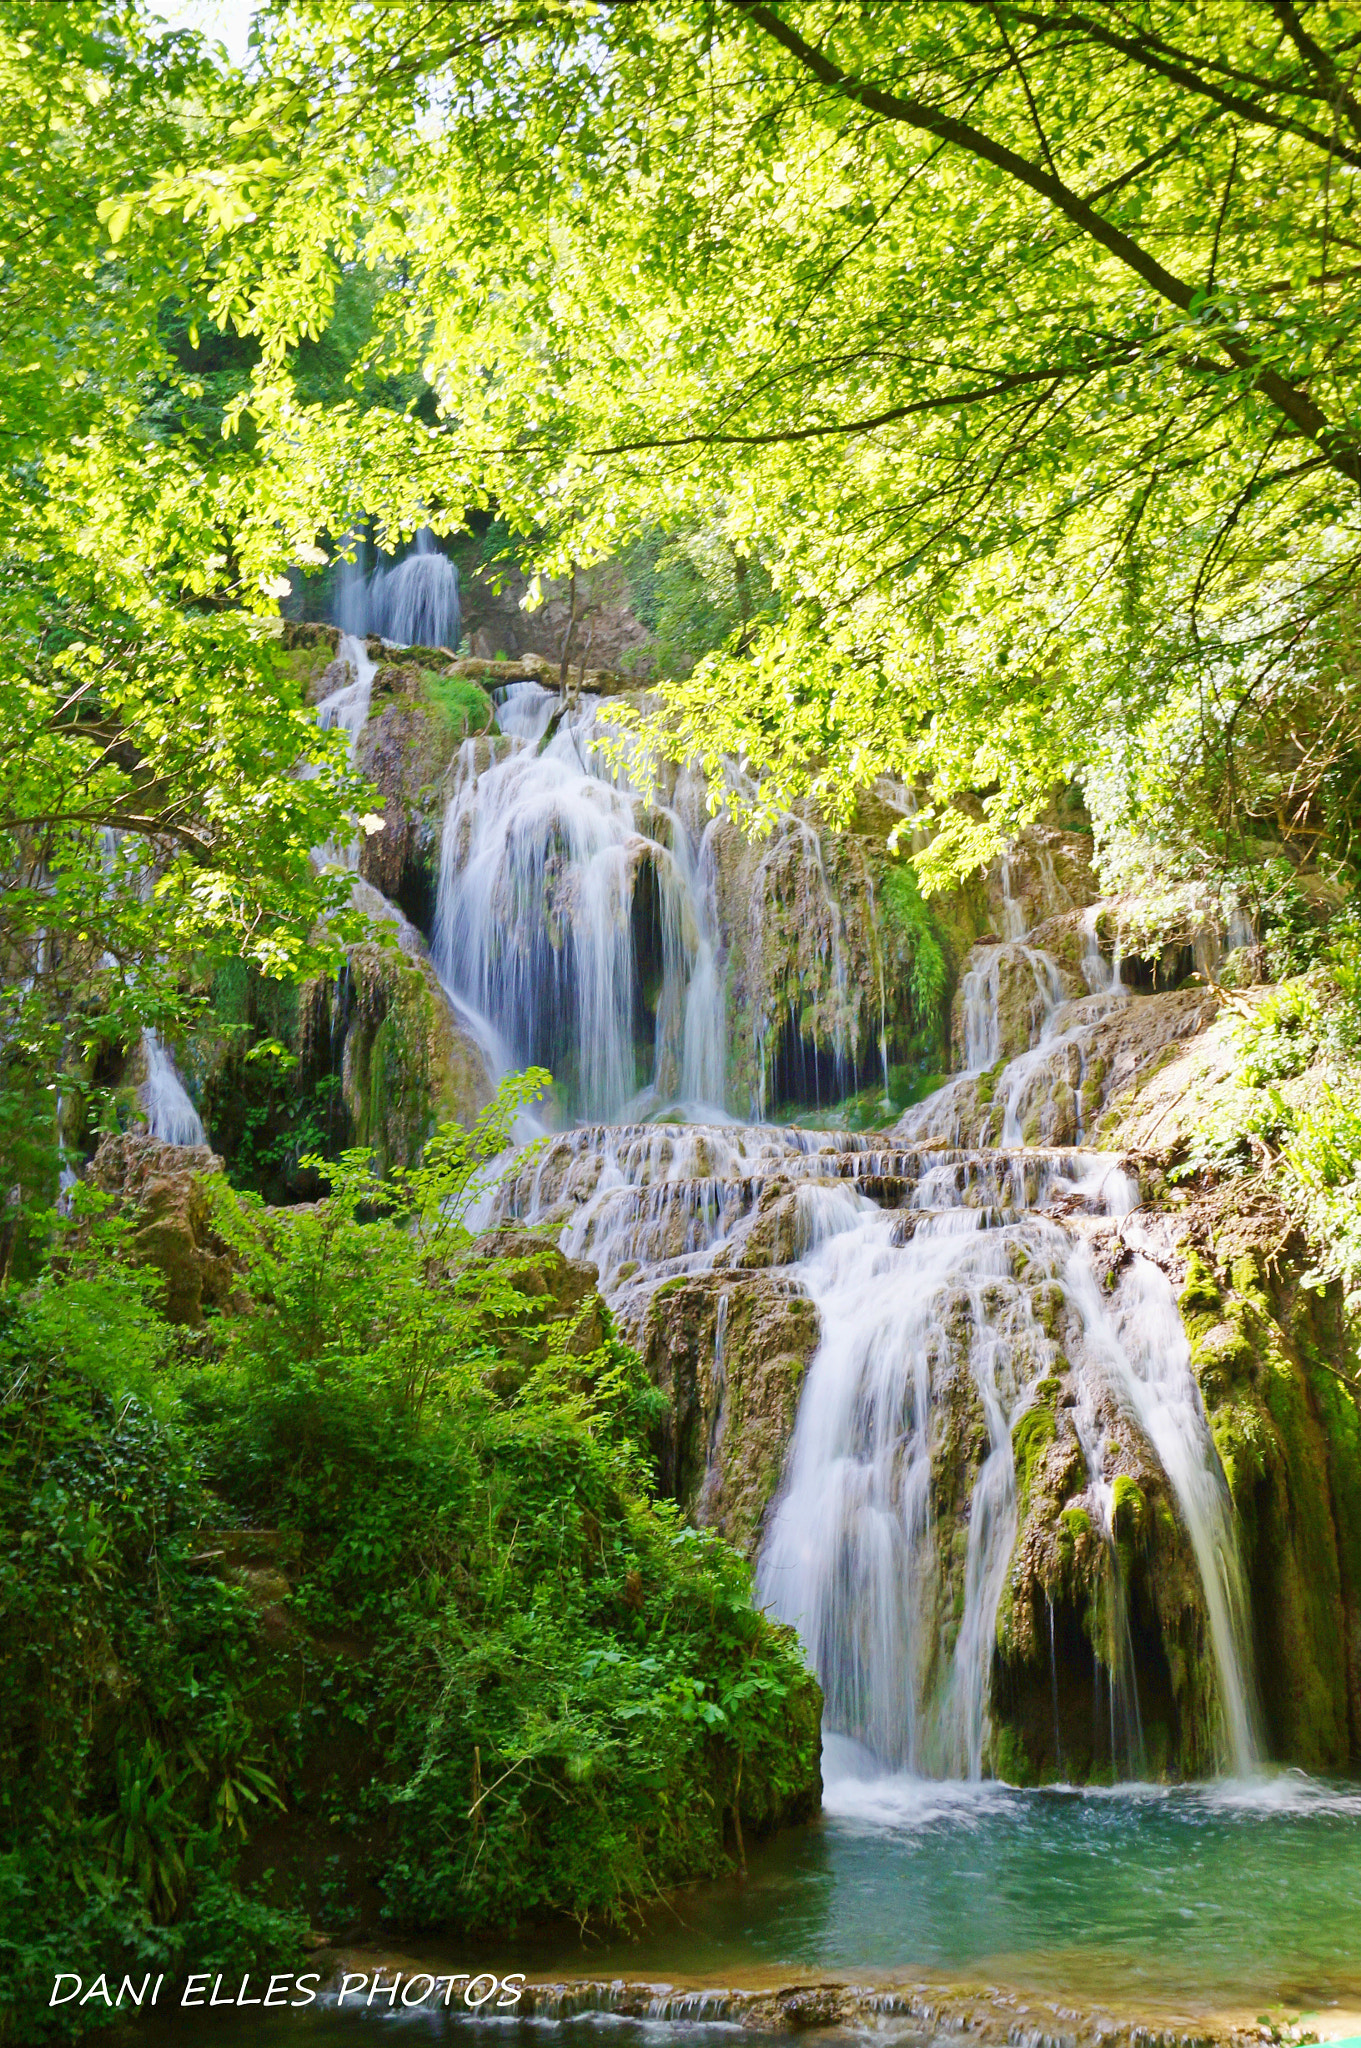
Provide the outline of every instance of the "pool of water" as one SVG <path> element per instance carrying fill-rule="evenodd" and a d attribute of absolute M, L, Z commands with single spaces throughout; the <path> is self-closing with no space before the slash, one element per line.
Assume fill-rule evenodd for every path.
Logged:
<path fill-rule="evenodd" d="M 893 1977 L 918 1970 L 1101 1998 L 1146 1997 L 1217 2006 L 1344 2003 L 1361 1996 L 1361 1786 L 1324 1784 L 1291 1772 L 1199 1786 L 1019 1791 L 987 1784 L 844 1778 L 831 1785 L 819 1824 L 784 1835 L 752 1857 L 747 1881 L 699 1888 L 677 1900 L 674 1916 L 654 1916 L 636 1936 L 602 1944 L 522 1942 L 524 1968 L 705 1979 L 811 1970 Z"/>
<path fill-rule="evenodd" d="M 687 1890 L 629 1934 L 604 1941 L 542 1933 L 487 1942 L 397 1942 L 407 1967 L 754 1987 L 819 1974 L 873 1985 L 922 1975 L 1061 1998 L 1073 2004 L 1260 2015 L 1361 2009 L 1361 1786 L 1328 1784 L 1291 1772 L 1202 1786 L 1014 1790 L 1000 1786 L 844 1776 L 829 1786 L 823 1818 L 754 1851 L 747 1877 Z M 387 2019 L 384 2013 L 315 2008 L 294 2018 L 214 2014 L 214 2043 L 349 2039 Z M 549 2029 L 559 2042 L 654 2043 L 676 2036 L 693 2048 L 714 2048 L 739 2030 L 576 2018 Z M 476 2025 L 434 2012 L 410 2016 L 401 2028 L 510 2047 L 512 2036 L 544 2038 L 545 2023 L 486 2019 Z M 1323 2024 L 1325 2034 L 1361 2029 Z"/>

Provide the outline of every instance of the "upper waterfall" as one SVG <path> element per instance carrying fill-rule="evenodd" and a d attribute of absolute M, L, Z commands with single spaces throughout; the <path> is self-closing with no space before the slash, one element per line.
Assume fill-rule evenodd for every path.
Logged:
<path fill-rule="evenodd" d="M 645 804 L 624 770 L 612 766 L 599 746 L 609 729 L 604 705 L 588 694 L 570 708 L 535 682 L 512 684 L 497 706 L 501 738 L 463 742 L 443 823 L 433 952 L 441 976 L 459 1002 L 484 1019 L 501 1046 L 499 1066 L 542 1064 L 553 1070 L 568 1114 L 606 1118 L 655 1113 L 670 1104 L 684 1114 L 724 1115 L 722 989 L 704 832 L 679 801 Z"/>
<path fill-rule="evenodd" d="M 443 553 L 428 526 L 416 534 L 411 551 L 397 564 L 380 564 L 367 578 L 358 564 L 350 564 L 342 576 L 335 609 L 335 622 L 343 632 L 362 638 L 373 633 L 396 645 L 442 648 L 453 652 L 458 646 L 462 630 L 458 570 Z"/>

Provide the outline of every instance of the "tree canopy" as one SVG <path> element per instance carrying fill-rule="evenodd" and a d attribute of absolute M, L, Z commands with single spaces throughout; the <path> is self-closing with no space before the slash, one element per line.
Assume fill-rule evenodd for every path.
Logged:
<path fill-rule="evenodd" d="M 355 800 L 339 742 L 318 734 L 271 653 L 270 622 L 291 572 L 325 562 L 368 520 L 380 544 L 493 507 L 528 565 L 550 571 L 622 554 L 644 534 L 698 534 L 732 561 L 729 638 L 660 693 L 671 738 L 758 820 L 809 794 L 835 819 L 881 773 L 912 791 L 926 883 L 966 870 L 1076 779 L 1108 850 L 1153 833 L 1166 863 L 1241 864 L 1259 827 L 1350 860 L 1361 742 L 1355 686 L 1358 450 L 1356 316 L 1361 14 L 1331 1 L 1082 0 L 777 0 L 494 0 L 474 10 L 440 1 L 273 0 L 257 15 L 255 61 L 242 73 L 134 0 L 84 0 L 56 9 L 0 6 L 8 103 L 0 420 L 6 443 L 4 941 L 18 998 L 8 1041 L 50 1064 L 51 1035 L 158 1015 L 183 992 L 185 960 L 223 950 L 291 975 L 338 890 L 308 859 Z"/>
<path fill-rule="evenodd" d="M 1361 158 L 1357 9 L 1320 0 L 1122 0 L 1122 4 L 958 5 L 955 0 L 663 0 L 644 6 L 565 0 L 467 9 L 432 0 L 366 10 L 328 0 L 266 8 L 250 113 L 214 124 L 109 214 L 129 247 L 159 243 L 187 213 L 207 233 L 210 309 L 260 345 L 247 411 L 300 523 L 343 534 L 362 510 L 392 531 L 493 498 L 548 568 L 607 555 L 641 527 L 706 521 L 769 571 L 777 596 L 732 647 L 668 693 L 682 742 L 713 762 L 726 749 L 762 768 L 758 812 L 810 791 L 835 812 L 876 771 L 925 785 L 937 803 L 936 869 L 968 863 L 1075 774 L 1107 821 L 1159 808 L 1199 848 L 1263 809 L 1317 836 L 1319 796 L 1357 741 L 1348 667 L 1357 545 L 1356 177 Z M 381 281 L 370 364 L 427 378 L 440 414 L 306 403 L 289 368 L 355 267 Z M 984 819 L 943 802 L 963 789 L 985 794 Z"/>

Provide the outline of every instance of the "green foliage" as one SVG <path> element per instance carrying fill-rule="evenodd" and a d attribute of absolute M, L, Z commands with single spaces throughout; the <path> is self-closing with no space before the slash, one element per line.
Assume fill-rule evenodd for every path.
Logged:
<path fill-rule="evenodd" d="M 162 1380 L 156 1412 L 138 1395 L 151 1371 L 167 1372 L 174 1335 L 154 1312 L 145 1278 L 119 1264 L 109 1234 L 97 1236 L 10 1312 L 0 1357 L 0 1619 L 8 1649 L 0 1668 L 0 2009 L 0 2038 L 64 2037 L 92 2023 L 90 2011 L 45 2014 L 33 1988 L 56 1970 L 171 1970 L 211 1953 L 260 1957 L 297 1952 L 298 1916 L 255 1901 L 229 1882 L 233 1830 L 224 1826 L 242 1782 L 264 1799 L 275 1799 L 275 1729 L 254 1725 L 260 1675 L 253 1620 L 243 1595 L 206 1572 L 197 1554 L 206 1503 L 184 1437 L 168 1418 L 169 1389 Z"/>
<path fill-rule="evenodd" d="M 1234 0 L 1154 0 L 1120 22 L 1009 1 L 989 10 L 916 0 L 774 0 L 720 9 L 692 0 L 641 10 L 562 0 L 452 40 L 442 14 L 397 4 L 359 20 L 344 0 L 275 0 L 260 24 L 266 52 L 250 113 L 204 121 L 192 146 L 131 165 L 105 215 L 121 250 L 164 250 L 187 212 L 208 245 L 212 316 L 258 344 L 247 411 L 281 498 L 337 533 L 367 509 L 386 535 L 409 531 L 422 506 L 488 506 L 554 571 L 674 537 L 649 566 L 671 718 L 706 763 L 733 752 L 763 771 L 745 795 L 766 816 L 809 793 L 832 815 L 879 769 L 928 787 L 944 865 L 976 862 L 1061 782 L 1111 763 L 1108 815 L 1160 823 L 1202 862 L 1255 820 L 1311 834 L 1316 799 L 1339 858 L 1347 858 L 1346 791 L 1360 731 L 1354 680 L 1356 285 L 1343 260 L 1357 150 L 1352 126 L 1322 118 L 1351 74 L 1350 10 L 1244 8 Z M 302 361 L 359 272 L 373 283 L 359 376 L 428 379 L 438 415 L 310 400 Z M 773 594 L 734 632 L 712 634 L 728 598 L 697 556 L 764 564 Z M 981 818 L 951 807 L 961 789 L 983 793 Z"/>
<path fill-rule="evenodd" d="M 773 591 L 765 566 L 736 550 L 722 525 L 688 530 L 678 536 L 648 533 L 622 551 L 621 565 L 629 585 L 632 608 L 651 636 L 644 655 L 653 671 L 663 678 L 682 678 L 691 674 L 702 657 L 726 646 L 745 645 L 761 619 L 773 611 Z"/>
<path fill-rule="evenodd" d="M 158 174 L 210 106 L 225 119 L 242 105 L 194 36 L 154 34 L 137 6 L 74 0 L 58 8 L 0 7 L 0 91 L 8 113 L 1 145 L 7 200 L 0 235 L 0 730 L 4 731 L 0 839 L 0 1179 L 18 1195 L 8 1206 L 0 1280 L 23 1261 L 18 1234 L 53 1198 L 59 1161 L 53 1074 L 66 1069 L 68 1099 L 100 1059 L 135 1040 L 140 1027 L 194 1015 L 193 973 L 244 956 L 269 976 L 293 976 L 334 947 L 313 942 L 321 912 L 344 905 L 345 884 L 315 874 L 309 849 L 344 832 L 343 812 L 360 798 L 338 737 L 321 734 L 274 669 L 270 636 L 278 552 L 298 530 L 275 504 L 264 554 L 247 536 L 261 457 L 253 447 L 187 432 L 180 412 L 204 398 L 175 347 L 205 324 L 199 242 L 188 222 L 132 248 L 125 213 L 108 195 Z"/>
<path fill-rule="evenodd" d="M 1310 1284 L 1342 1283 L 1349 1311 L 1361 1309 L 1361 957 L 1355 908 L 1350 907 L 1310 949 L 1324 958 L 1310 974 L 1290 979 L 1264 993 L 1233 1025 L 1233 1078 L 1218 1089 L 1174 1177 L 1241 1175 L 1258 1168 L 1270 1171 L 1316 1247 Z"/>
<path fill-rule="evenodd" d="M 424 697 L 439 713 L 457 737 L 488 732 L 495 721 L 492 700 L 481 686 L 470 678 L 423 671 L 421 680 Z"/>
<path fill-rule="evenodd" d="M 298 1900 L 336 1931 L 356 1930 L 375 1895 L 387 1926 L 481 1928 L 555 1911 L 612 1919 L 667 1885 L 723 1868 L 740 1821 L 759 1829 L 815 1797 L 820 1700 L 793 1636 L 756 1613 L 741 1560 L 654 1498 L 645 1444 L 660 1398 L 555 1249 L 477 1250 L 467 1222 L 519 1110 L 547 1078 L 535 1073 L 505 1087 L 471 1132 L 446 1128 L 418 1167 L 381 1183 L 360 1154 L 315 1165 L 331 1191 L 313 1210 L 272 1212 L 223 1185 L 216 1217 L 241 1266 L 235 1310 L 191 1344 L 161 1321 L 152 1282 L 122 1261 L 119 1227 L 95 1208 L 64 1225 L 50 1271 L 7 1308 L 0 1359 L 0 1617 L 11 1652 L 0 1669 L 0 2001 L 26 1970 L 209 1967 L 220 1956 L 285 1968 L 301 1934 Z M 234 1562 L 262 1541 L 274 1567 L 261 1573 Z M 63 2009 L 61 2034 L 90 2019 Z"/>
<path fill-rule="evenodd" d="M 948 965 L 935 919 L 923 898 L 915 869 L 910 862 L 890 867 L 884 878 L 880 897 L 890 920 L 910 946 L 909 981 L 914 1022 L 918 1032 L 939 1042 L 943 1037 L 943 1009 L 949 985 Z"/>

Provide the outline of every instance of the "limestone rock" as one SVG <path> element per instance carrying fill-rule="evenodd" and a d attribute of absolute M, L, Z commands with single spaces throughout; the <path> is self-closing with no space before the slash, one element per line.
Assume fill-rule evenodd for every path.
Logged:
<path fill-rule="evenodd" d="M 1092 865 L 1093 846 L 1090 834 L 1033 825 L 1019 833 L 1004 856 L 989 869 L 984 881 L 995 927 L 1007 938 L 1031 930 L 1052 916 L 1077 909 L 1094 902 L 1099 893 Z M 1009 917 L 1006 907 L 1008 900 L 1014 907 Z"/>
<path fill-rule="evenodd" d="M 92 1184 L 117 1198 L 118 1209 L 132 1212 L 134 1226 L 127 1247 L 134 1260 L 156 1267 L 166 1279 L 166 1314 L 173 1323 L 200 1324 L 205 1306 L 223 1308 L 234 1289 L 235 1267 L 227 1246 L 213 1227 L 211 1200 L 203 1179 L 223 1172 L 223 1161 L 207 1147 L 183 1147 L 166 1144 L 138 1131 L 104 1136 L 86 1172 Z"/>
<path fill-rule="evenodd" d="M 351 900 L 379 925 L 377 937 L 346 948 L 346 966 L 339 984 L 316 981 L 307 992 L 305 1033 L 311 1058 L 337 1061 L 354 1144 L 373 1148 L 380 1172 L 392 1165 L 414 1165 L 439 1123 L 470 1123 L 493 1093 L 482 1050 L 457 1021 L 419 933 L 395 906 L 362 880 L 355 883 Z"/>
<path fill-rule="evenodd" d="M 337 627 L 323 624 L 285 620 L 278 622 L 276 661 L 295 683 L 302 703 L 315 704 L 339 683 L 324 685 L 324 678 L 333 671 L 340 636 Z"/>
<path fill-rule="evenodd" d="M 359 871 L 364 880 L 391 899 L 414 906 L 433 896 L 433 870 L 437 860 L 442 809 L 441 782 L 460 742 L 447 719 L 422 698 L 418 670 L 385 667 L 375 675 L 371 714 L 356 743 L 355 766 L 375 784 L 384 829 L 360 842 Z"/>
<path fill-rule="evenodd" d="M 533 1315 L 524 1328 L 530 1333 L 498 1331 L 498 1340 L 517 1357 L 536 1355 L 542 1348 L 539 1332 L 545 1320 L 570 1324 L 564 1343 L 569 1356 L 585 1358 L 601 1348 L 609 1332 L 607 1315 L 598 1292 L 598 1273 L 595 1265 L 570 1258 L 543 1237 L 505 1225 L 480 1237 L 469 1252 L 470 1260 L 493 1259 L 512 1262 L 511 1286 L 533 1306 Z"/>
<path fill-rule="evenodd" d="M 1218 1005 L 1209 990 L 1187 989 L 1162 995 L 1079 998 L 1063 1006 L 1052 1019 L 1051 1034 L 1043 1043 L 983 1073 L 962 1075 L 906 1113 L 896 1128 L 905 1137 L 975 1146 L 999 1143 L 1009 1114 L 1014 1119 L 1022 1145 L 1057 1147 L 1098 1140 L 1110 1148 L 1138 1142 L 1114 1109 L 1105 1121 L 1106 1106 L 1140 1083 L 1182 1043 L 1195 1040 L 1214 1020 Z"/>
<path fill-rule="evenodd" d="M 804 1377 L 819 1340 L 819 1319 L 814 1305 L 789 1278 L 772 1271 L 731 1277 L 707 1274 L 673 1280 L 655 1291 L 648 1306 L 640 1346 L 651 1379 L 668 1397 L 671 1412 L 655 1443 L 661 1486 L 702 1524 L 715 1528 L 753 1560 L 760 1546 L 766 1514 L 777 1491 Z"/>

